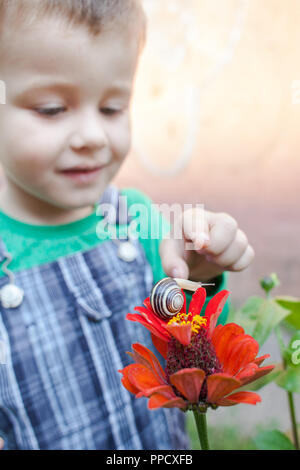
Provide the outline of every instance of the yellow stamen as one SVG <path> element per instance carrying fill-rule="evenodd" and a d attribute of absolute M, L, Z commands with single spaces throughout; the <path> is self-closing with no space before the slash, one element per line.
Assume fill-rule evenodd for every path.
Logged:
<path fill-rule="evenodd" d="M 206 326 L 207 320 L 205 317 L 201 317 L 200 315 L 195 315 L 197 316 L 194 316 L 192 324 L 192 332 L 198 333 L 200 328 L 203 326 Z"/>
<path fill-rule="evenodd" d="M 168 325 L 175 325 L 173 324 L 182 325 L 191 325 L 192 332 L 197 334 L 202 326 L 205 326 L 208 320 L 204 317 L 199 316 L 201 315 L 195 315 L 192 319 L 192 316 L 189 312 L 188 314 L 182 313 L 178 313 L 178 314 L 174 316 L 170 321 L 169 319 Z M 188 319 L 190 318 L 191 320 Z"/>

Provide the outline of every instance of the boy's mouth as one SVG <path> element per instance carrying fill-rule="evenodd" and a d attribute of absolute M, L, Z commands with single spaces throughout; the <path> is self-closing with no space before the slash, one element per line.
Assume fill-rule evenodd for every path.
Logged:
<path fill-rule="evenodd" d="M 95 167 L 75 167 L 68 169 L 62 170 L 60 173 L 69 178 L 79 183 L 87 183 L 91 182 L 95 179 L 96 179 L 103 167 L 99 166 Z"/>

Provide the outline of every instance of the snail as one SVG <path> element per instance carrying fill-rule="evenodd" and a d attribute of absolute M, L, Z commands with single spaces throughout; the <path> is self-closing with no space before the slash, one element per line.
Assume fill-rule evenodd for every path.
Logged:
<path fill-rule="evenodd" d="M 154 285 L 150 295 L 150 302 L 153 310 L 162 320 L 168 320 L 181 311 L 184 303 L 184 297 L 181 289 L 185 289 L 191 291 L 196 291 L 200 286 L 213 285 L 215 284 L 204 284 L 183 279 L 166 277 L 162 279 Z"/>

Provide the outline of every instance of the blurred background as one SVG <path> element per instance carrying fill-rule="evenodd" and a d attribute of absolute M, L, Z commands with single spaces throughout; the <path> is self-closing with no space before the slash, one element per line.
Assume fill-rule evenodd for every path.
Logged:
<path fill-rule="evenodd" d="M 134 186 L 145 192 L 157 203 L 204 203 L 208 210 L 225 211 L 235 217 L 247 235 L 256 252 L 255 261 L 245 272 L 230 274 L 229 288 L 234 306 L 240 307 L 250 295 L 263 295 L 258 282 L 259 278 L 275 271 L 281 282 L 275 294 L 299 296 L 300 264 L 300 157 L 300 71 L 299 30 L 300 4 L 299 0 L 263 0 L 143 0 L 148 18 L 148 40 L 139 66 L 133 102 L 133 145 L 131 154 L 115 181 L 121 186 Z M 255 407 L 244 405 L 212 412 L 208 418 L 219 433 L 224 430 L 221 440 L 232 434 L 232 428 L 244 426 L 242 433 L 251 435 L 257 427 L 272 426 L 286 432 L 290 427 L 289 413 L 285 391 L 271 383 L 261 391 L 263 402 Z M 271 336 L 261 352 L 270 353 L 273 362 L 281 360 L 276 339 Z M 299 416 L 300 406 L 299 395 L 295 397 Z"/>
<path fill-rule="evenodd" d="M 300 175 L 300 139 L 299 135 L 300 115 L 300 76 L 299 26 L 300 6 L 299 0 L 290 0 L 284 4 L 279 0 L 175 0 L 143 0 L 148 17 L 148 38 L 138 71 L 133 102 L 133 146 L 130 156 L 115 180 L 120 186 L 134 186 L 145 192 L 156 202 L 204 203 L 207 210 L 226 211 L 236 218 L 257 252 L 255 261 L 246 272 L 231 275 L 232 299 L 240 304 L 250 293 L 259 293 L 258 278 L 275 270 L 282 281 L 278 293 L 299 295 Z"/>

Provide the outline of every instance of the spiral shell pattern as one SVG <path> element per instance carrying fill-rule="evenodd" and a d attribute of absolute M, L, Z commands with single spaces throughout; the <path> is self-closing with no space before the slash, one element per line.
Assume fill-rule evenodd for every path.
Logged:
<path fill-rule="evenodd" d="M 171 278 L 164 278 L 154 285 L 150 296 L 150 300 L 151 306 L 154 312 L 161 318 L 165 320 L 168 320 L 178 313 L 179 313 L 183 306 L 184 302 L 184 297 L 180 288 L 176 282 Z"/>

